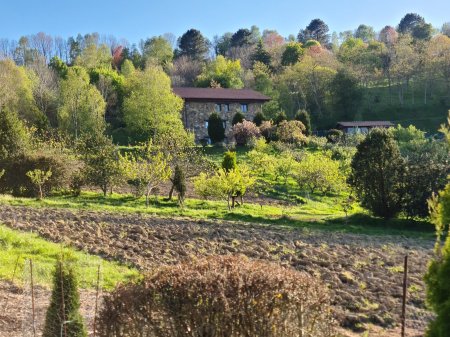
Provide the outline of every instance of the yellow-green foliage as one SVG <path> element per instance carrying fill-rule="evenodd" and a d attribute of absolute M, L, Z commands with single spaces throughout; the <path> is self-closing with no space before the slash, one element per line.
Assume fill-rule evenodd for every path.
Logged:
<path fill-rule="evenodd" d="M 201 74 L 197 77 L 196 84 L 201 87 L 209 87 L 212 81 L 224 88 L 232 88 L 239 89 L 243 87 L 244 85 L 241 78 L 242 68 L 241 70 L 240 60 L 227 60 L 224 56 L 219 55 L 216 59 L 212 61 L 205 65 Z"/>
<path fill-rule="evenodd" d="M 319 191 L 323 193 L 332 192 L 340 192 L 345 186 L 345 177 L 341 172 L 339 162 L 331 159 L 329 155 L 320 153 L 310 154 L 311 153 L 306 153 L 299 163 L 297 168 L 296 179 L 300 187 L 307 189 L 312 193 Z"/>

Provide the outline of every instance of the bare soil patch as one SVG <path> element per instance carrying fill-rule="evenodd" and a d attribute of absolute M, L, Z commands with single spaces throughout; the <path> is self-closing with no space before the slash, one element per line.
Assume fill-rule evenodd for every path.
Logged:
<path fill-rule="evenodd" d="M 425 289 L 423 278 L 427 263 L 432 255 L 433 241 L 396 236 L 373 236 L 322 232 L 233 222 L 159 218 L 140 214 L 125 214 L 57 209 L 37 209 L 1 205 L 0 210 L 0 221 L 12 228 L 34 232 L 54 242 L 63 242 L 105 258 L 131 263 L 144 271 L 166 264 L 171 264 L 187 259 L 216 254 L 243 254 L 251 258 L 269 260 L 307 272 L 320 278 L 330 287 L 336 319 L 343 328 L 359 334 L 366 329 L 377 331 L 376 336 L 388 335 L 400 324 L 403 258 L 408 253 L 410 260 L 409 283 L 410 294 L 407 305 L 409 336 L 421 336 L 432 315 L 425 308 Z"/>

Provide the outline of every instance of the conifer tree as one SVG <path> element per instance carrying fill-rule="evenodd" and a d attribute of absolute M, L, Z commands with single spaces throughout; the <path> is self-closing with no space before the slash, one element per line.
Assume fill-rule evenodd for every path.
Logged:
<path fill-rule="evenodd" d="M 208 135 L 211 140 L 212 143 L 222 142 L 225 137 L 225 130 L 223 124 L 223 122 L 218 113 L 212 113 L 209 118 L 208 123 Z"/>
<path fill-rule="evenodd" d="M 222 163 L 222 168 L 227 172 L 237 168 L 237 166 L 236 153 L 234 152 L 228 151 L 224 153 L 224 155 Z"/>
<path fill-rule="evenodd" d="M 62 261 L 58 261 L 55 270 L 53 281 L 53 287 L 51 299 L 46 315 L 45 324 L 42 336 L 45 337 L 87 337 L 87 332 L 81 315 L 79 311 L 80 307 L 80 302 L 78 290 L 78 283 L 75 271 L 71 266 Z"/>
<path fill-rule="evenodd" d="M 174 187 L 178 194 L 178 200 L 180 205 L 183 205 L 186 191 L 186 178 L 184 172 L 181 167 L 178 164 L 175 168 L 174 177 L 173 181 Z"/>

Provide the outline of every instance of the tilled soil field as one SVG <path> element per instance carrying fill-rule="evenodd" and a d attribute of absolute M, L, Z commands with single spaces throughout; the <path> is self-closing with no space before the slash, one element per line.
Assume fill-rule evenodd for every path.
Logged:
<path fill-rule="evenodd" d="M 161 218 L 138 214 L 126 214 L 54 209 L 38 209 L 0 205 L 0 222 L 16 229 L 35 232 L 53 242 L 63 242 L 105 258 L 128 262 L 144 271 L 166 264 L 173 264 L 185 259 L 214 254 L 243 254 L 251 258 L 275 261 L 319 277 L 331 290 L 336 319 L 343 328 L 359 332 L 373 325 L 377 331 L 399 327 L 401 310 L 403 257 L 408 253 L 410 262 L 409 271 L 409 296 L 407 304 L 407 323 L 410 329 L 409 336 L 421 335 L 432 316 L 425 308 L 423 276 L 432 253 L 433 242 L 397 236 L 372 236 L 322 232 L 232 222 Z"/>

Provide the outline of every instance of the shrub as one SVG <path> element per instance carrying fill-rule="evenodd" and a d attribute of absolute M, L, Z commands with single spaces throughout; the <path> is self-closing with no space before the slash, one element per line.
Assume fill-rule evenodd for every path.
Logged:
<path fill-rule="evenodd" d="M 281 122 L 286 121 L 287 121 L 287 117 L 284 111 L 280 111 L 276 116 L 274 120 L 274 124 L 277 125 L 279 125 Z"/>
<path fill-rule="evenodd" d="M 237 112 L 233 117 L 232 122 L 232 126 L 237 125 L 235 124 L 241 123 L 243 122 L 245 118 L 243 114 L 241 112 Z"/>
<path fill-rule="evenodd" d="M 363 206 L 372 211 L 375 215 L 387 218 L 393 217 L 401 210 L 402 206 L 404 192 L 405 166 L 405 162 L 400 153 L 399 148 L 392 135 L 392 133 L 384 129 L 374 129 L 368 135 L 357 147 L 357 151 L 351 163 L 351 174 L 349 178 L 349 183 L 354 189 Z"/>
<path fill-rule="evenodd" d="M 253 121 L 257 127 L 261 126 L 262 123 L 267 120 L 267 119 L 263 112 L 258 112 L 255 116 L 253 120 Z"/>
<path fill-rule="evenodd" d="M 295 116 L 295 120 L 302 122 L 305 127 L 305 134 L 309 136 L 310 135 L 312 130 L 311 127 L 310 115 L 309 115 L 308 111 L 304 110 L 305 109 L 300 109 Z"/>
<path fill-rule="evenodd" d="M 78 282 L 73 268 L 68 263 L 58 262 L 54 273 L 52 294 L 50 304 L 47 310 L 42 337 L 49 337 L 60 336 L 62 327 L 63 327 L 64 335 L 72 337 L 87 337 L 87 333 L 83 321 L 82 317 L 79 312 L 80 306 L 80 301 L 78 291 Z"/>
<path fill-rule="evenodd" d="M 278 140 L 282 142 L 291 144 L 300 145 L 307 143 L 307 139 L 304 133 L 305 131 L 305 127 L 302 122 L 294 120 L 295 121 L 283 121 L 278 125 L 276 133 Z"/>
<path fill-rule="evenodd" d="M 282 337 L 306 336 L 325 337 L 333 336 L 333 330 L 327 289 L 317 280 L 306 274 L 271 263 L 251 260 L 240 256 L 212 256 L 203 259 L 185 262 L 175 266 L 164 267 L 149 275 L 139 284 L 122 285 L 106 296 L 99 317 L 99 333 L 103 337 L 154 336 L 162 337 L 183 336 L 223 336 L 234 337 L 251 336 Z"/>
<path fill-rule="evenodd" d="M 264 121 L 259 127 L 261 135 L 268 141 L 274 140 L 274 139 L 276 132 L 276 128 L 271 121 Z"/>
<path fill-rule="evenodd" d="M 208 120 L 208 135 L 212 143 L 215 143 L 223 141 L 225 137 L 225 130 L 222 119 L 220 118 L 219 114 L 218 114 L 214 112 L 210 116 Z"/>
<path fill-rule="evenodd" d="M 252 138 L 257 138 L 261 135 L 260 132 L 259 128 L 252 122 L 244 120 L 242 123 L 239 123 L 233 126 L 232 131 L 235 140 L 237 144 L 243 146 L 247 145 Z"/>
<path fill-rule="evenodd" d="M 308 147 L 312 148 L 313 149 L 319 149 L 324 148 L 327 144 L 327 140 L 325 137 L 311 136 L 308 139 Z"/>
<path fill-rule="evenodd" d="M 337 129 L 331 129 L 327 132 L 327 136 L 326 137 L 329 143 L 337 143 L 341 141 L 344 135 L 342 131 Z"/>
<path fill-rule="evenodd" d="M 65 188 L 69 186 L 72 174 L 78 163 L 67 155 L 53 151 L 43 151 L 45 150 L 29 154 L 23 155 L 8 159 L 0 163 L 0 170 L 5 169 L 4 177 L 0 181 L 0 192 L 5 193 L 10 193 L 15 196 L 31 197 L 39 194 L 39 189 L 30 179 L 27 175 L 27 172 L 37 170 L 45 172 L 52 171 L 52 176 L 42 184 L 42 191 L 44 195 L 50 193 L 55 190 Z"/>

